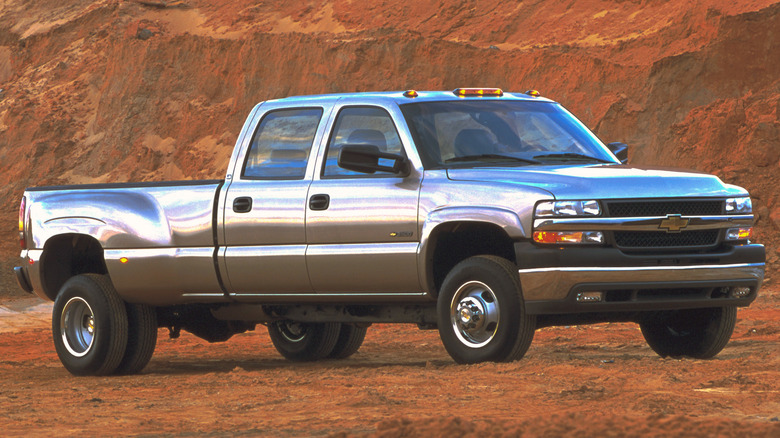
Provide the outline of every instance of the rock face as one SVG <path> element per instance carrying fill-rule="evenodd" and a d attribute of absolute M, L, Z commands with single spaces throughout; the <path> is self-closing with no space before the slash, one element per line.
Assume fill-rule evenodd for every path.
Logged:
<path fill-rule="evenodd" d="M 244 117 L 257 101 L 297 94 L 415 89 L 452 89 L 463 86 L 491 86 L 513 91 L 537 89 L 571 109 L 605 141 L 624 141 L 630 145 L 632 163 L 700 169 L 749 189 L 761 214 L 754 240 L 767 244 L 772 261 L 777 259 L 780 222 L 780 2 L 765 0 L 719 0 L 654 2 L 590 0 L 584 1 L 506 2 L 502 0 L 417 2 L 389 0 L 380 3 L 347 1 L 261 3 L 245 0 L 130 1 L 110 0 L 38 1 L 6 0 L 0 10 L 0 184 L 2 259 L 16 257 L 16 215 L 20 195 L 26 186 L 116 181 L 221 178 Z"/>

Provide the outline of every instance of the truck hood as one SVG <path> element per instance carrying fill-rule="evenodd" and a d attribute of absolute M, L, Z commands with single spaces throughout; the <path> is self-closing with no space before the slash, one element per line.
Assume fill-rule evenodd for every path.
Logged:
<path fill-rule="evenodd" d="M 448 178 L 457 181 L 491 181 L 536 187 L 550 192 L 556 199 L 610 199 L 633 198 L 686 197 L 714 197 L 747 195 L 743 188 L 725 184 L 716 176 L 688 171 L 659 168 L 649 168 L 606 165 L 530 166 L 504 168 L 489 168 L 447 169 Z"/>

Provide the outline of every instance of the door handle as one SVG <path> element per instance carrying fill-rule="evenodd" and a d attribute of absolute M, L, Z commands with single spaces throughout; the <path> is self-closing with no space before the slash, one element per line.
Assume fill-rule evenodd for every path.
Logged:
<path fill-rule="evenodd" d="M 324 210 L 328 209 L 329 205 L 329 199 L 330 201 L 329 195 L 325 194 L 317 194 L 310 197 L 309 206 L 311 210 Z"/>
<path fill-rule="evenodd" d="M 251 211 L 252 207 L 252 197 L 239 197 L 234 199 L 233 206 L 233 211 L 237 213 L 246 213 Z"/>

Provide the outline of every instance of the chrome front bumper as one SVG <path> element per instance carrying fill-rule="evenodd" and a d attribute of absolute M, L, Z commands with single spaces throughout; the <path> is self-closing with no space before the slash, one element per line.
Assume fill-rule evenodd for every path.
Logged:
<path fill-rule="evenodd" d="M 765 263 L 745 263 L 743 264 L 679 266 L 630 267 L 562 267 L 523 269 L 518 271 L 524 297 L 531 309 L 545 309 L 542 313 L 555 313 L 555 301 L 561 301 L 560 312 L 615 310 L 643 310 L 661 302 L 669 308 L 670 303 L 687 301 L 687 306 L 723 305 L 728 302 L 711 303 L 716 296 L 711 293 L 691 293 L 674 295 L 659 293 L 657 300 L 651 293 L 641 294 L 642 300 L 637 300 L 637 293 L 622 294 L 619 302 L 589 303 L 574 303 L 577 294 L 586 291 L 609 291 L 613 290 L 638 291 L 709 289 L 733 287 L 751 287 L 751 294 L 738 299 L 726 297 L 732 305 L 746 305 L 754 300 L 764 278 Z"/>

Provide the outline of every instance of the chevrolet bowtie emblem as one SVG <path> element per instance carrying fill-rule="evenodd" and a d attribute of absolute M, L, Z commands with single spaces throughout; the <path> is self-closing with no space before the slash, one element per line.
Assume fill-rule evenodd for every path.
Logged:
<path fill-rule="evenodd" d="M 689 219 L 683 219 L 680 214 L 671 214 L 667 215 L 666 219 L 662 220 L 658 228 L 662 230 L 666 230 L 667 233 L 679 233 L 683 229 L 687 227 L 689 223 Z"/>

